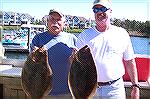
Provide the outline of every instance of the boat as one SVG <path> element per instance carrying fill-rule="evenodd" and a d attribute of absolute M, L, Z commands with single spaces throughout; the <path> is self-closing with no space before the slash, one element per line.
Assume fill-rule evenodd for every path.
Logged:
<path fill-rule="evenodd" d="M 22 24 L 19 30 L 20 31 L 3 31 L 3 33 L 2 44 L 6 51 L 21 52 L 29 52 L 30 50 L 30 45 L 33 38 L 36 34 L 46 31 L 46 26 L 44 25 L 40 25 L 26 24 Z"/>

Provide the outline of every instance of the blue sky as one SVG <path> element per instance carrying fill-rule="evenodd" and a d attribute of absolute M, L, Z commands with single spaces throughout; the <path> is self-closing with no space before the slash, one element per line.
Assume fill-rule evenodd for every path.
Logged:
<path fill-rule="evenodd" d="M 94 0 L 0 0 L 0 10 L 3 11 L 9 11 L 23 13 L 27 13 L 36 18 L 40 19 L 45 15 L 47 15 L 50 9 L 58 9 L 63 13 L 66 15 L 82 16 L 88 19 L 89 18 L 94 19 L 94 16 L 91 8 Z M 150 0 L 112 0 L 112 6 L 113 12 L 112 17 L 119 18 L 123 18 L 127 19 L 143 21 L 150 20 Z"/>

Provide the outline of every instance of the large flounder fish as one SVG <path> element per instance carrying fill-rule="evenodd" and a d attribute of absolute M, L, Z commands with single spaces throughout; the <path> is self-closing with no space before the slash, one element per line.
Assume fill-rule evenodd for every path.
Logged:
<path fill-rule="evenodd" d="M 90 51 L 90 50 L 87 45 L 86 46 L 82 48 L 77 52 L 75 53 L 77 54 L 73 55 L 70 71 L 68 77 L 68 82 L 71 93 L 74 99 L 90 99 L 91 96 L 95 93 L 97 85 L 97 74 L 96 67 L 91 54 Z"/>
<path fill-rule="evenodd" d="M 22 87 L 27 96 L 31 99 L 42 99 L 49 94 L 52 89 L 52 71 L 50 65 L 48 63 L 48 54 L 47 50 L 44 49 L 44 48 L 40 48 L 38 49 L 33 52 L 29 54 L 22 70 L 21 81 Z"/>

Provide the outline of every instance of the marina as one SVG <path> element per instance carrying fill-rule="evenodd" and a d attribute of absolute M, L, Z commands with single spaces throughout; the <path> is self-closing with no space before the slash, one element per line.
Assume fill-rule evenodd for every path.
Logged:
<path fill-rule="evenodd" d="M 86 98 L 80 93 L 87 94 L 89 93 L 87 91 L 93 89 L 89 86 L 94 82 L 95 86 L 95 89 L 102 86 L 101 81 L 108 85 L 113 86 L 112 82 L 118 81 L 118 79 L 110 81 L 105 83 L 105 81 L 108 81 L 107 77 L 112 79 L 116 76 L 118 77 L 122 70 L 126 99 L 131 99 L 136 97 L 137 90 L 132 91 L 133 87 L 129 76 L 126 68 L 128 68 L 129 73 L 135 78 L 133 82 L 137 83 L 136 80 L 135 68 L 130 65 L 131 62 L 127 62 L 127 67 L 124 60 L 119 58 L 117 59 L 120 47 L 124 53 L 121 53 L 120 56 L 124 55 L 126 59 L 132 59 L 128 56 L 132 51 L 130 44 L 130 42 L 127 42 L 125 35 L 121 35 L 125 30 L 114 28 L 109 32 L 113 35 L 107 35 L 107 31 L 102 30 L 111 29 L 108 24 L 109 23 L 115 26 L 124 28 L 129 34 L 135 55 L 135 60 L 137 68 L 138 78 L 138 84 L 140 85 L 135 87 L 139 87 L 140 93 L 139 99 L 150 99 L 150 12 L 150 0 L 89 0 L 61 0 L 16 0 L 9 1 L 5 0 L 1 0 L 0 3 L 1 7 L 0 14 L 0 99 L 33 99 L 28 97 L 31 91 L 31 97 L 36 93 L 41 95 L 41 91 L 50 87 L 42 87 L 46 84 L 51 84 L 51 82 L 45 82 L 50 81 L 43 77 L 43 75 L 46 77 L 52 73 L 53 78 L 52 91 L 48 92 L 44 98 L 38 98 L 35 96 L 32 97 L 35 99 L 75 99 L 72 93 L 65 93 L 64 94 L 66 87 L 70 87 L 70 92 L 73 92 L 72 89 L 76 92 L 78 96 L 82 96 L 76 99 L 90 99 L 92 98 Z M 32 41 L 35 35 L 39 34 L 49 29 L 53 34 L 53 29 L 56 29 L 56 26 L 60 27 L 64 25 L 64 31 L 73 34 L 78 37 L 79 33 L 83 32 L 86 29 L 96 26 L 95 32 L 106 32 L 106 38 L 105 40 L 105 35 L 101 35 L 102 39 L 94 39 L 90 45 L 94 44 L 93 52 L 93 56 L 95 54 L 96 63 L 104 64 L 104 66 L 97 67 L 98 73 L 98 78 L 93 79 L 90 76 L 94 74 L 97 75 L 95 72 L 91 71 L 96 69 L 91 68 L 93 64 L 88 65 L 91 61 L 89 57 L 87 57 L 88 53 L 80 59 L 87 59 L 84 62 L 80 61 L 81 67 L 85 69 L 77 68 L 80 66 L 76 62 L 69 67 L 69 63 L 68 65 L 62 63 L 68 63 L 68 56 L 70 61 L 70 55 L 72 50 L 66 50 L 67 45 L 73 42 L 65 38 L 64 40 L 68 43 L 61 44 L 53 48 L 48 50 L 48 56 L 44 57 L 40 54 L 30 54 L 31 50 L 30 47 L 34 45 L 39 47 L 46 43 L 52 37 L 44 36 L 46 37 L 39 36 L 39 38 L 35 38 L 32 45 Z M 73 71 L 70 67 L 77 67 L 75 71 L 71 73 L 76 75 L 73 83 L 76 86 L 71 88 L 69 83 L 73 80 L 71 79 L 66 79 L 70 77 L 68 70 Z M 117 93 L 121 96 L 122 92 L 115 91 L 116 86 L 115 86 L 112 97 Z M 106 49 L 106 53 L 100 53 L 104 49 L 98 50 L 96 49 L 100 47 Z M 110 87 L 108 88 L 103 88 L 107 90 L 98 93 L 102 94 L 108 91 Z M 52 72 L 49 72 L 45 66 L 52 68 Z M 55 23 L 55 27 L 52 29 L 50 28 L 51 24 Z M 101 97 L 95 96 L 91 99 L 101 99 Z M 82 41 L 86 41 L 85 39 L 93 36 L 85 35 L 86 37 Z M 101 43 L 106 40 L 105 46 L 101 46 Z M 58 14 L 60 15 L 63 20 L 58 20 Z M 91 82 L 86 83 L 88 82 L 84 80 L 89 78 Z M 56 95 L 55 93 L 60 93 L 58 92 L 63 92 L 63 94 Z M 61 21 L 65 21 L 63 25 L 59 24 Z M 81 72 L 75 72 L 77 70 L 83 70 Z M 80 60 L 79 59 L 75 54 L 76 60 Z M 110 57 L 106 57 L 105 59 L 105 55 L 110 55 Z M 99 54 L 104 54 L 101 56 L 99 59 Z M 30 85 L 25 88 L 24 85 Z M 81 85 L 86 85 L 85 87 L 81 87 Z M 122 67 L 118 68 L 121 63 Z M 30 91 L 25 90 L 27 87 Z M 88 34 L 92 34 L 90 30 Z M 111 41 L 107 41 L 107 37 Z M 128 49 L 126 44 L 129 44 Z M 31 60 L 31 63 L 26 61 Z M 23 85 L 23 78 L 24 80 L 25 83 Z M 123 63 L 125 65 L 123 70 Z M 54 15 L 55 12 L 59 13 Z M 28 57 L 29 53 L 31 57 Z M 108 68 L 106 67 L 108 62 Z M 78 82 L 82 82 L 79 85 Z M 131 97 L 132 94 L 135 97 Z M 114 56 L 115 52 L 117 55 Z M 101 79 L 101 77 L 106 79 Z M 58 89 L 55 91 L 56 87 Z M 37 89 L 40 91 L 35 91 Z M 107 93 L 108 95 L 112 93 Z M 106 99 L 108 97 L 103 97 Z M 114 37 L 114 39 L 110 38 Z M 125 69 L 125 73 L 123 71 Z M 67 82 L 69 82 L 67 86 Z M 51 94 L 55 96 L 51 96 Z M 57 42 L 57 36 L 56 39 Z M 46 65 L 44 63 L 45 61 Z"/>

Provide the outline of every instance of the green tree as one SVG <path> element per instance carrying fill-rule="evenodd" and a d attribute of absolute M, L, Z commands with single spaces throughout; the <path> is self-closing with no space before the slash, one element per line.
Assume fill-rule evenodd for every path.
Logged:
<path fill-rule="evenodd" d="M 114 19 L 113 24 L 114 25 L 120 27 L 121 27 L 121 20 L 119 19 Z"/>
<path fill-rule="evenodd" d="M 126 19 L 124 23 L 125 25 L 124 29 L 125 28 L 128 32 L 130 29 L 130 20 Z"/>
<path fill-rule="evenodd" d="M 150 21 L 146 21 L 145 24 L 145 33 L 148 34 L 146 35 L 150 37 Z"/>

